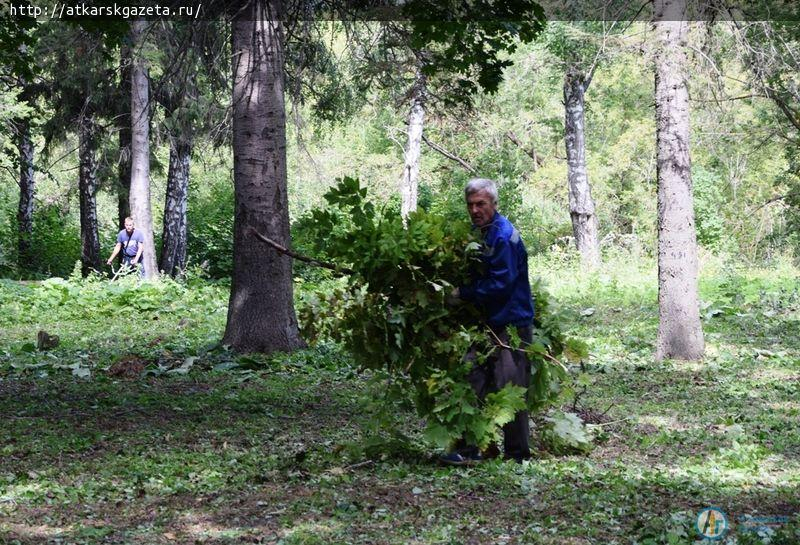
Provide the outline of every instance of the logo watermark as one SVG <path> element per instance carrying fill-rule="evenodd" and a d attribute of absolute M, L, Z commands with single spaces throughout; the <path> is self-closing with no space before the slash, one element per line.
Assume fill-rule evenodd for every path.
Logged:
<path fill-rule="evenodd" d="M 717 507 L 709 507 L 700 511 L 697 516 L 696 523 L 696 529 L 700 537 L 709 540 L 720 540 L 729 529 L 729 525 L 727 517 L 723 511 Z"/>

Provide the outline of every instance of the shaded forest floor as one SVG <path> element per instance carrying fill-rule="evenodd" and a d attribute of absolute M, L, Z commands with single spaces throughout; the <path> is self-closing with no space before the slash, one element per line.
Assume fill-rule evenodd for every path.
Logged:
<path fill-rule="evenodd" d="M 652 362 L 657 315 L 654 271 L 620 261 L 598 274 L 584 275 L 552 260 L 532 263 L 535 274 L 543 275 L 564 314 L 569 332 L 588 341 L 592 354 L 585 367 L 590 381 L 576 404 L 584 412 L 604 413 L 595 448 L 588 456 L 555 456 L 541 449 L 524 465 L 493 460 L 472 468 L 441 468 L 419 437 L 419 422 L 411 415 L 398 414 L 413 441 L 370 440 L 370 416 L 364 400 L 374 397 L 365 377 L 349 367 L 346 357 L 333 347 L 322 346 L 289 356 L 236 356 L 215 343 L 225 325 L 226 286 L 200 281 L 136 287 L 133 283 L 58 281 L 33 284 L 0 281 L 0 414 L 0 543 L 116 543 L 120 544 L 227 543 L 525 544 L 694 543 L 696 512 L 711 505 L 725 511 L 732 526 L 727 543 L 800 543 L 800 293 L 797 270 L 785 264 L 762 270 L 733 269 L 712 261 L 705 268 L 701 286 L 708 357 L 703 363 Z M 61 336 L 59 347 L 41 353 L 33 346 L 39 329 Z"/>

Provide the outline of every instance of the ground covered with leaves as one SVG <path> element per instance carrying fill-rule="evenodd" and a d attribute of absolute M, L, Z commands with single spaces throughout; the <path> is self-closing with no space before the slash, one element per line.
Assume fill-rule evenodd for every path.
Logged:
<path fill-rule="evenodd" d="M 0 543 L 118 544 L 227 543 L 524 544 L 695 543 L 697 512 L 714 505 L 725 513 L 730 526 L 723 543 L 800 543 L 800 396 L 800 295 L 797 269 L 785 263 L 762 269 L 734 268 L 715 258 L 705 260 L 701 291 L 708 357 L 702 363 L 652 362 L 657 316 L 654 269 L 624 258 L 610 263 L 599 273 L 580 274 L 569 257 L 532 260 L 533 273 L 544 278 L 567 320 L 570 334 L 586 340 L 592 353 L 582 366 L 572 365 L 576 388 L 562 408 L 584 418 L 597 446 L 587 455 L 557 455 L 537 439 L 534 459 L 521 465 L 493 459 L 471 468 L 441 467 L 421 435 L 422 423 L 411 413 L 395 415 L 408 442 L 387 433 L 376 437 L 370 411 L 375 395 L 368 376 L 352 368 L 348 356 L 334 345 L 320 345 L 290 356 L 239 356 L 218 345 L 226 315 L 227 286 L 198 280 L 138 286 L 135 281 L 47 281 L 43 283 L 0 282 L 0 406 Z M 41 351 L 36 347 L 39 330 L 59 337 L 57 346 Z"/>

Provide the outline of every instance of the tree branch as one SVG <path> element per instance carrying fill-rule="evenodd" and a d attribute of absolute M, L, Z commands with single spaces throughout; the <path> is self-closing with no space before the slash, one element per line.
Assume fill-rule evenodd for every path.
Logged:
<path fill-rule="evenodd" d="M 775 202 L 781 201 L 785 199 L 790 195 L 785 194 L 783 195 L 778 195 L 771 198 L 762 204 L 753 209 L 749 214 L 752 214 L 765 207 Z"/>
<path fill-rule="evenodd" d="M 452 153 L 446 150 L 440 146 L 429 141 L 427 137 L 423 133 L 422 137 L 423 141 L 431 148 L 447 158 L 460 164 L 464 168 L 472 174 L 476 174 L 477 170 L 463 159 Z"/>
<path fill-rule="evenodd" d="M 336 264 L 322 261 L 299 254 L 270 239 L 250 226 L 245 232 L 254 236 L 258 239 L 270 246 L 277 251 L 294 259 L 308 263 L 315 266 L 332 270 L 340 274 L 352 274 L 356 271 L 345 267 L 342 267 Z"/>
<path fill-rule="evenodd" d="M 543 166 L 544 161 L 537 155 L 534 148 L 527 149 L 521 142 L 512 130 L 508 130 L 505 135 L 509 140 L 517 146 L 527 155 L 534 161 L 536 166 L 539 167 Z"/>

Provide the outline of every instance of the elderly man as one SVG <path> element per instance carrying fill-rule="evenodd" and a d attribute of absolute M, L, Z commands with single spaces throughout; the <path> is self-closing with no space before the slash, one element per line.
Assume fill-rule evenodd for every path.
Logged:
<path fill-rule="evenodd" d="M 510 349 L 509 327 L 515 328 L 523 344 L 531 344 L 534 309 L 528 275 L 527 253 L 519 233 L 509 220 L 497 212 L 498 195 L 495 183 L 490 179 L 473 178 L 465 186 L 466 205 L 474 228 L 481 230 L 483 242 L 482 271 L 473 270 L 471 283 L 455 289 L 450 296 L 451 303 L 466 302 L 474 304 L 481 310 L 488 326 L 491 330 L 490 337 L 496 347 L 484 363 L 474 365 L 467 379 L 481 401 L 487 394 L 500 390 L 509 383 L 527 388 L 530 381 L 530 364 L 524 351 Z M 513 421 L 504 426 L 504 456 L 519 462 L 530 457 L 528 415 L 527 411 L 519 411 Z M 442 462 L 455 465 L 469 464 L 482 460 L 479 449 L 462 441 L 455 451 L 441 457 Z M 474 359 L 477 348 L 472 348 L 466 358 Z"/>
<path fill-rule="evenodd" d="M 125 228 L 118 233 L 117 241 L 112 253 L 106 263 L 110 266 L 120 251 L 122 251 L 122 259 L 123 265 L 129 265 L 135 268 L 139 267 L 141 276 L 144 276 L 144 269 L 141 261 L 144 245 L 144 238 L 142 233 L 135 230 L 134 221 L 131 217 L 127 217 L 124 221 Z"/>

